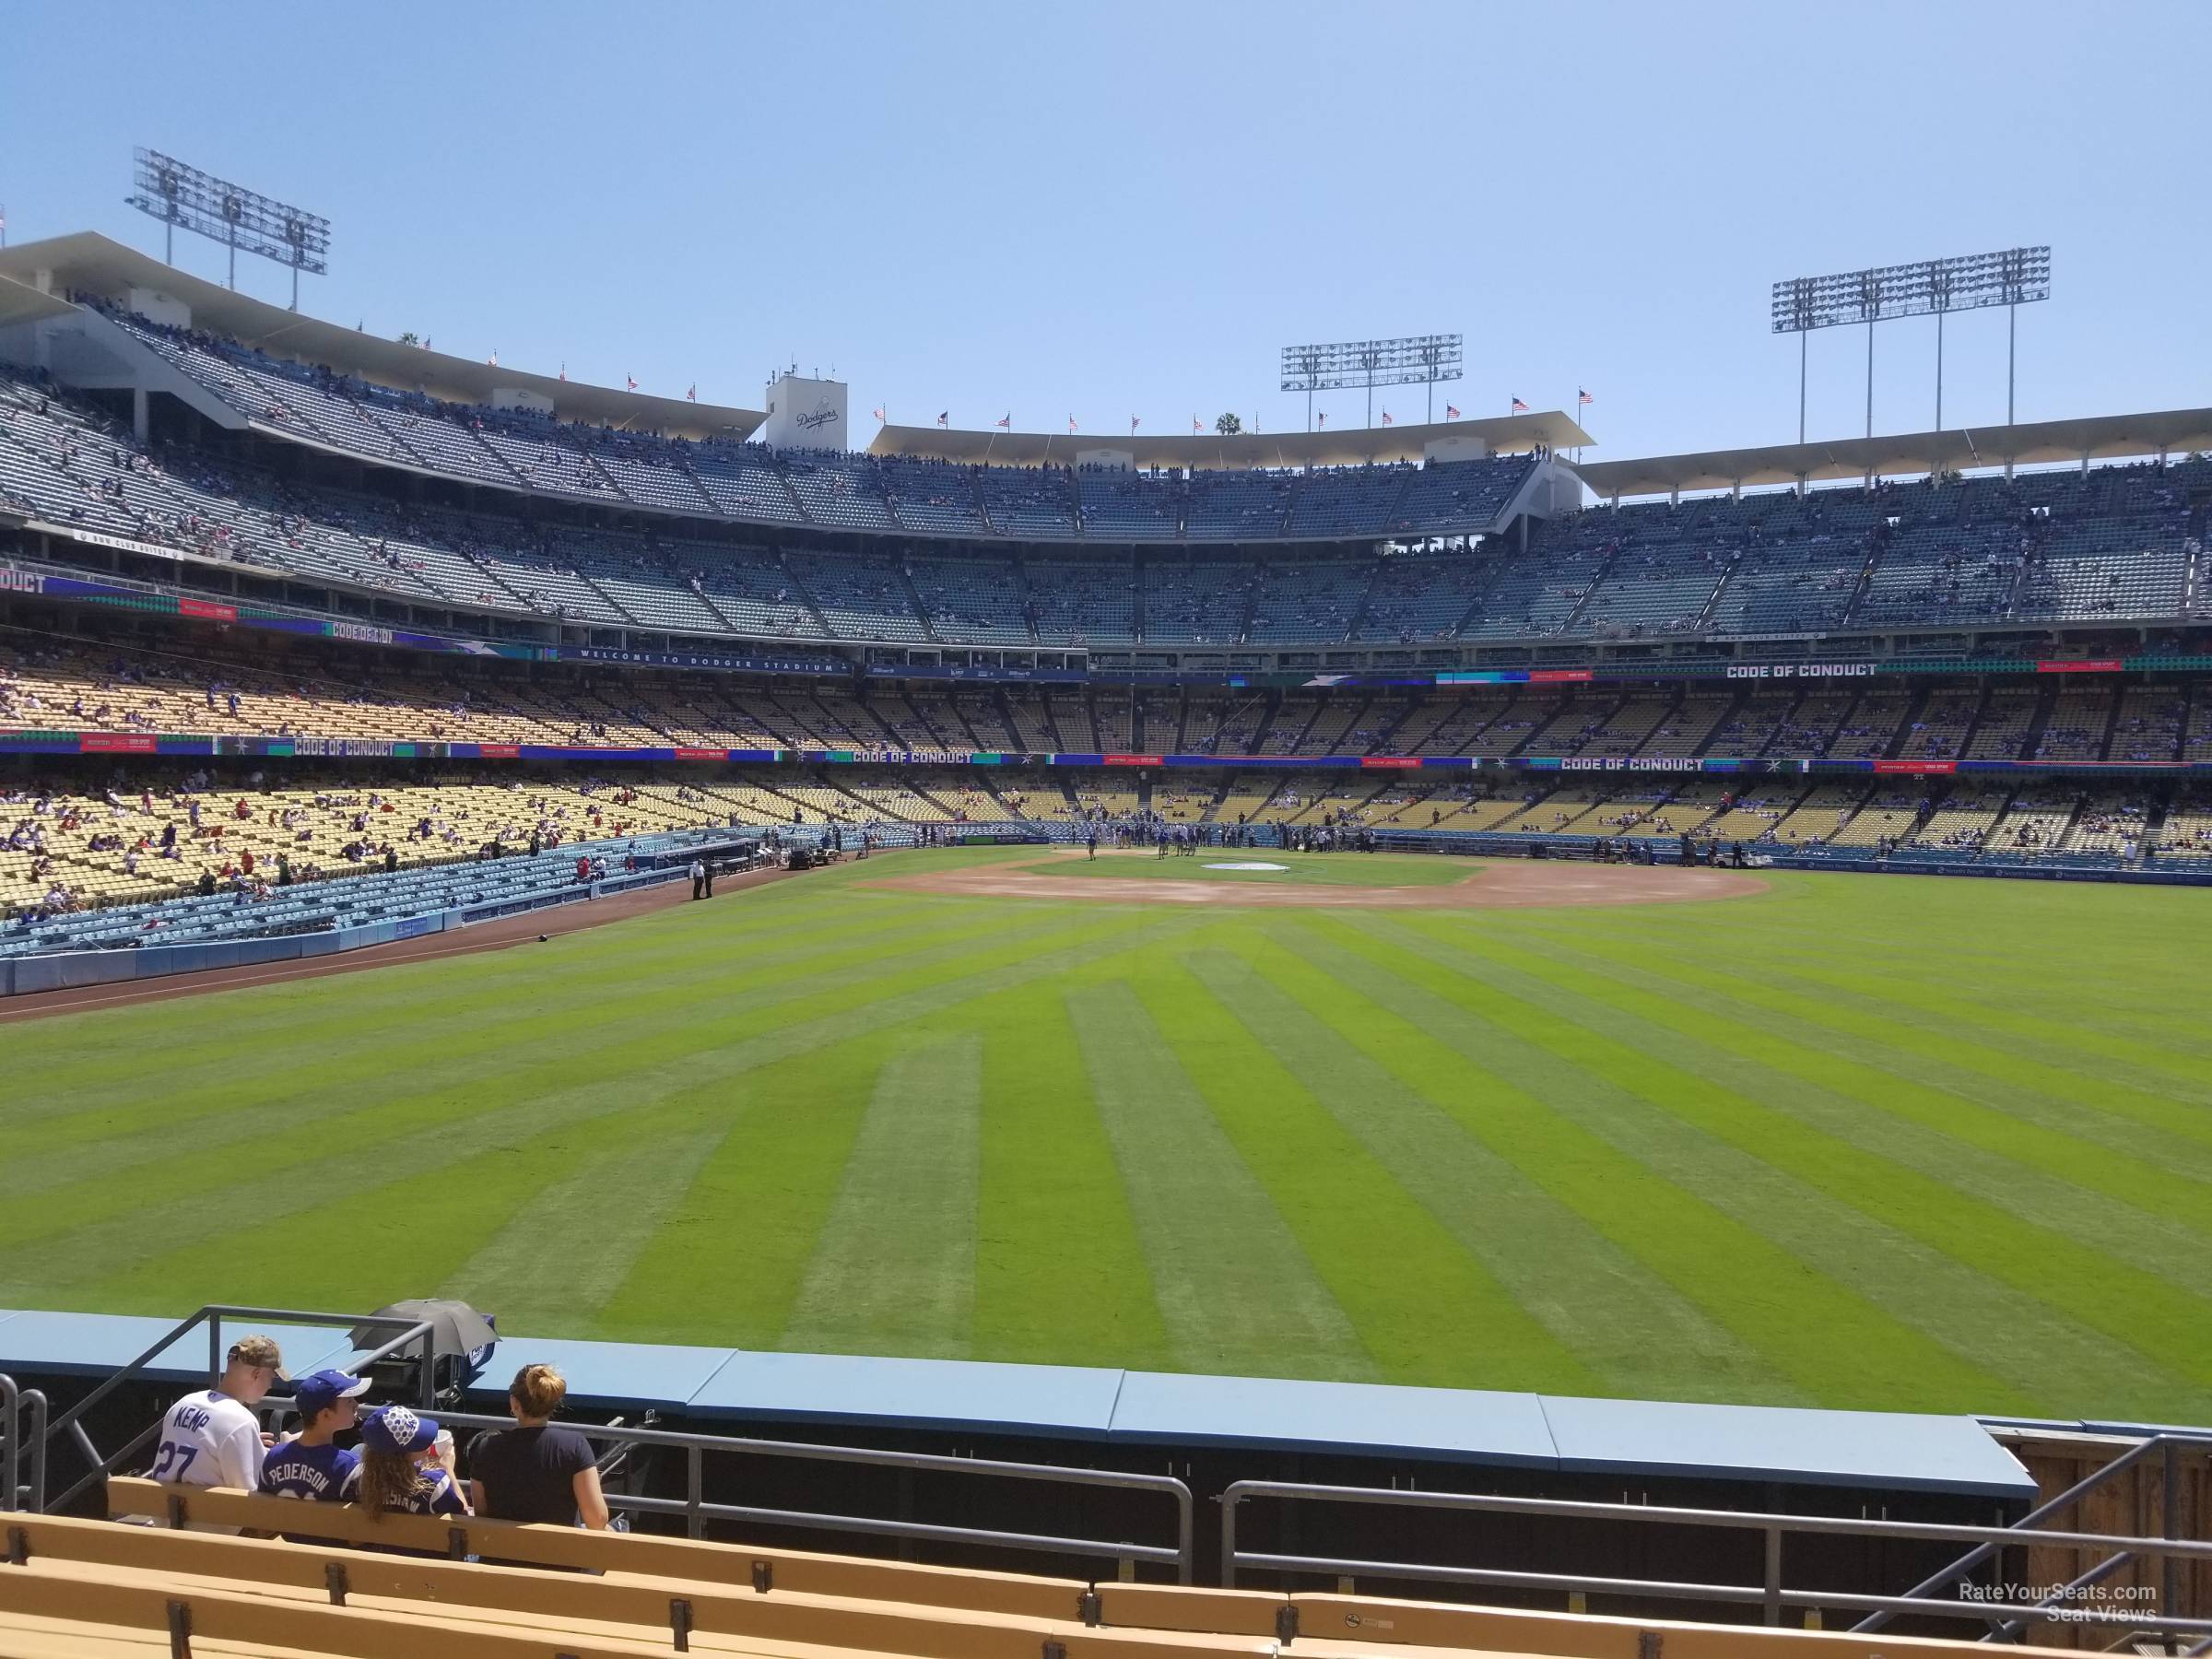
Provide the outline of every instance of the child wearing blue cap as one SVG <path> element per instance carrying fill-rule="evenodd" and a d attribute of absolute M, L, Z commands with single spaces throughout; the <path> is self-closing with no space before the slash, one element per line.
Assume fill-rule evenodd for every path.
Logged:
<path fill-rule="evenodd" d="M 300 1433 L 272 1449 L 265 1461 L 259 1489 L 266 1494 L 315 1501 L 351 1502 L 360 1463 L 356 1453 L 335 1445 L 335 1436 L 357 1426 L 359 1397 L 369 1390 L 370 1382 L 327 1368 L 295 1380 L 293 1400 L 301 1420 Z"/>
<path fill-rule="evenodd" d="M 378 1408 L 362 1420 L 360 1462 L 356 1499 L 373 1520 L 388 1510 L 403 1513 L 439 1515 L 472 1512 L 454 1478 L 451 1439 L 441 1435 L 438 1422 L 404 1406 L 394 1405 Z"/>

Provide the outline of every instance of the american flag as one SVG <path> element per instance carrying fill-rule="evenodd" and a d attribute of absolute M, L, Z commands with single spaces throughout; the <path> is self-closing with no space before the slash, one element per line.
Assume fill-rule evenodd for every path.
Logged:
<path fill-rule="evenodd" d="M 1527 412 L 1529 406 L 1522 400 L 1515 396 L 1511 399 L 1511 412 L 1515 413 L 1521 413 Z"/>
<path fill-rule="evenodd" d="M 993 423 L 997 429 L 1010 429 L 1010 412 Z"/>
<path fill-rule="evenodd" d="M 1382 415 L 1382 423 L 1385 428 L 1394 424 L 1394 417 L 1386 409 Z"/>
<path fill-rule="evenodd" d="M 935 423 L 939 428 L 946 428 L 948 423 L 948 411 L 940 413 Z"/>
<path fill-rule="evenodd" d="M 488 366 L 498 367 L 498 358 L 496 349 L 492 351 L 488 359 Z"/>
<path fill-rule="evenodd" d="M 1134 415 L 1131 418 L 1131 431 L 1133 435 L 1137 431 L 1139 423 L 1138 418 Z"/>
<path fill-rule="evenodd" d="M 1193 418 L 1193 428 L 1194 435 L 1203 431 L 1201 419 L 1194 415 Z"/>
<path fill-rule="evenodd" d="M 565 359 L 560 365 L 558 378 L 562 382 L 566 382 L 565 362 Z"/>
<path fill-rule="evenodd" d="M 697 402 L 697 394 L 696 382 L 688 388 L 687 398 L 691 401 Z"/>
<path fill-rule="evenodd" d="M 1071 414 L 1067 418 L 1069 434 L 1075 434 L 1078 429 L 1076 418 Z"/>
<path fill-rule="evenodd" d="M 1325 427 L 1326 416 L 1325 411 L 1322 411 L 1316 416 L 1317 424 L 1322 427 Z"/>
<path fill-rule="evenodd" d="M 1454 420 L 1461 418 L 1461 411 L 1455 406 L 1447 403 L 1447 420 Z"/>
<path fill-rule="evenodd" d="M 873 416 L 880 422 L 888 422 L 884 406 L 878 406 L 873 411 Z"/>
<path fill-rule="evenodd" d="M 638 390 L 638 384 L 633 376 L 626 374 L 626 380 L 628 390 L 634 393 Z"/>
<path fill-rule="evenodd" d="M 1594 403 L 1594 397 L 1585 390 L 1579 390 L 1578 406 L 1586 406 Z"/>

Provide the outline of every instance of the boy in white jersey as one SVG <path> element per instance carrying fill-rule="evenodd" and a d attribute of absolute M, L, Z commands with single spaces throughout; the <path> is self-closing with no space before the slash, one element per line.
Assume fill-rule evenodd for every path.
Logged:
<path fill-rule="evenodd" d="M 187 1395 L 171 1407 L 161 1421 L 159 1444 L 149 1475 L 157 1481 L 258 1490 L 267 1442 L 252 1408 L 265 1396 L 276 1381 L 284 1377 L 278 1344 L 267 1335 L 244 1336 L 229 1349 L 224 1374 L 217 1386 Z"/>

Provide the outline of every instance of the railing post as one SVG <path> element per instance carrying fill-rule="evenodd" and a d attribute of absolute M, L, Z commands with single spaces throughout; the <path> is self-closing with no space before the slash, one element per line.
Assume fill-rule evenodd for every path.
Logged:
<path fill-rule="evenodd" d="M 1765 1546 L 1763 1621 L 1767 1626 L 1779 1626 L 1782 1619 L 1783 1547 L 1784 1535 L 1780 1527 L 1770 1524 L 1765 1530 Z"/>
<path fill-rule="evenodd" d="M 1177 1546 L 1178 1549 L 1178 1583 L 1187 1586 L 1193 1584 L 1194 1569 L 1194 1499 L 1188 1486 L 1184 1483 L 1176 1493 L 1178 1518 Z"/>
<path fill-rule="evenodd" d="M 687 1449 L 687 1535 L 694 1540 L 703 1538 L 703 1517 L 700 1512 L 700 1505 L 703 1500 L 703 1449 L 695 1445 Z"/>
<path fill-rule="evenodd" d="M 18 1418 L 18 1388 L 12 1377 L 0 1373 L 0 1512 L 11 1512 L 17 1507 L 18 1486 L 19 1442 L 21 1427 Z"/>
<path fill-rule="evenodd" d="M 29 1415 L 29 1473 L 25 1508 L 33 1514 L 45 1512 L 46 1489 L 48 1400 L 42 1391 L 31 1390 L 23 1396 L 23 1408 Z"/>
<path fill-rule="evenodd" d="M 1237 1582 L 1237 1507 L 1241 1498 L 1236 1485 L 1231 1484 L 1221 1496 L 1222 1510 L 1220 1581 L 1223 1588 L 1235 1588 Z"/>
<path fill-rule="evenodd" d="M 2170 1438 L 2164 1447 L 2162 1474 L 2163 1477 L 2161 1536 L 2169 1542 L 2180 1538 L 2180 1488 L 2182 1476 L 2180 1444 Z M 2162 1617 L 2171 1618 L 2178 1616 L 2181 1562 L 2178 1557 L 2169 1554 L 2162 1559 L 2161 1589 L 2159 1609 Z"/>

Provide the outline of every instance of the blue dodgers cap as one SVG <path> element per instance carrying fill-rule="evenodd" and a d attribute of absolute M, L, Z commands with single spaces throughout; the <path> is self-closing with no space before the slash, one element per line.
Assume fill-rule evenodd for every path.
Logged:
<path fill-rule="evenodd" d="M 335 1369 L 323 1369 L 294 1380 L 294 1404 L 304 1418 L 335 1406 L 340 1399 L 361 1396 L 371 1386 L 370 1379 L 354 1377 Z"/>
<path fill-rule="evenodd" d="M 395 1405 L 382 1407 L 370 1414 L 361 1424 L 362 1443 L 371 1450 L 387 1453 L 410 1453 L 432 1445 L 441 1429 L 434 1418 L 419 1415 L 407 1406 Z"/>

